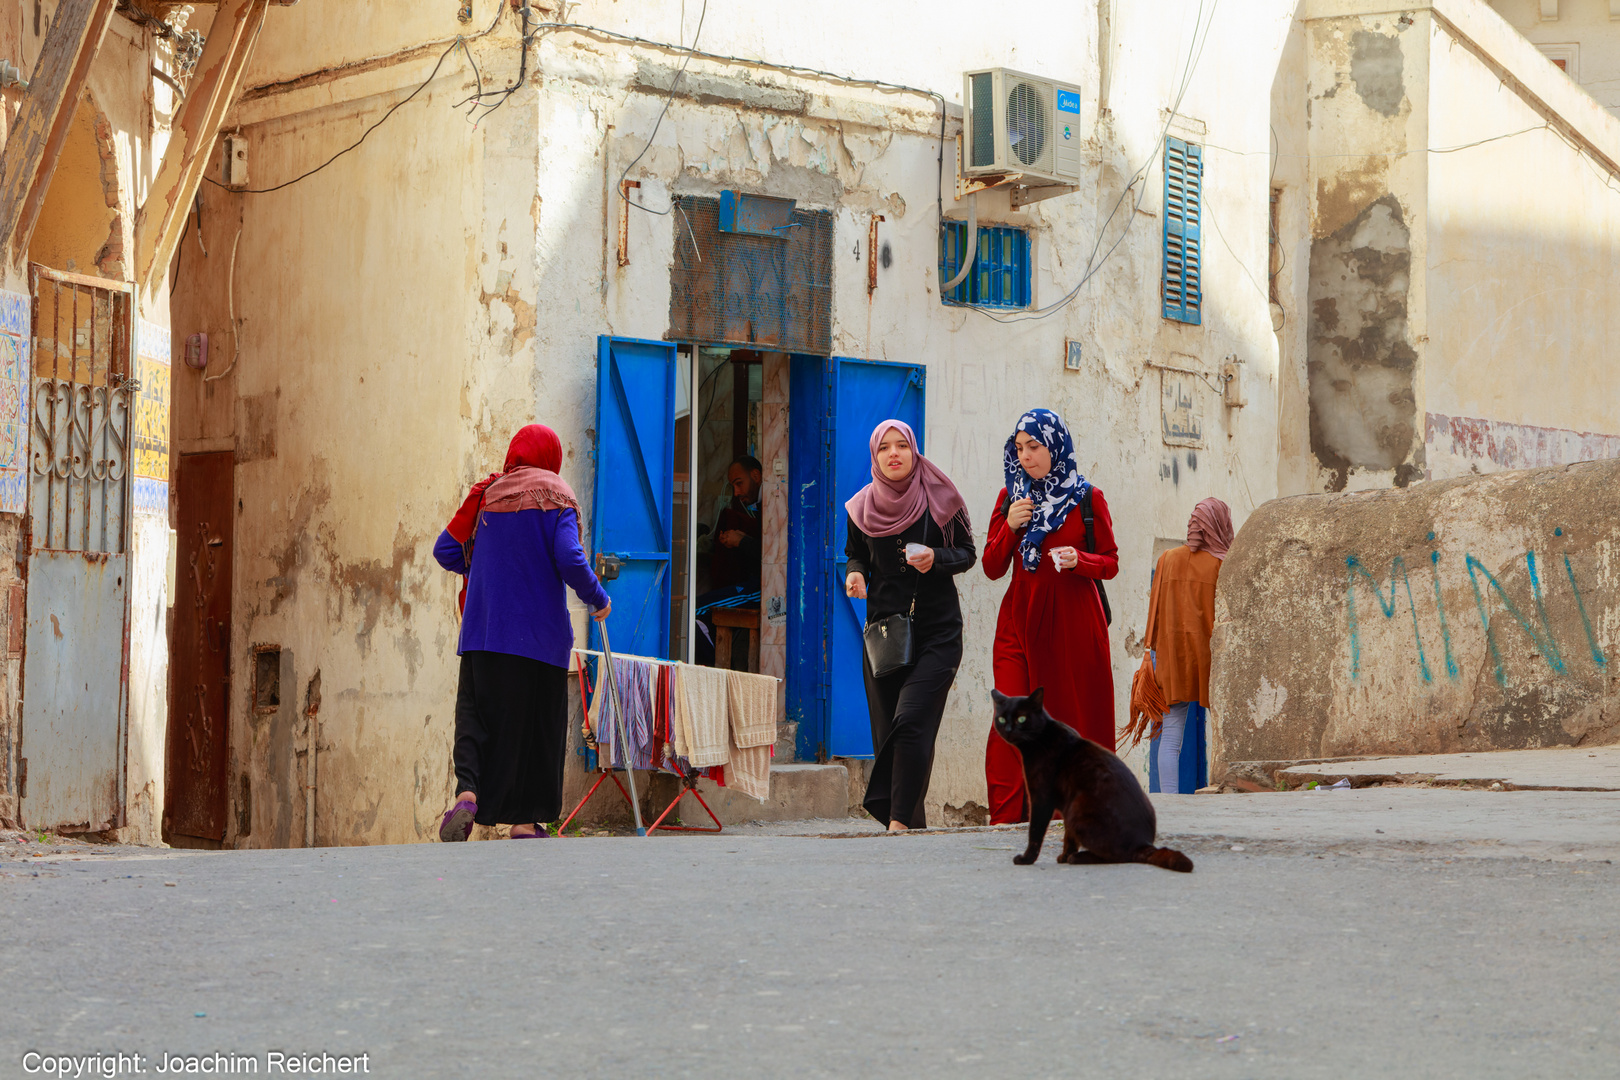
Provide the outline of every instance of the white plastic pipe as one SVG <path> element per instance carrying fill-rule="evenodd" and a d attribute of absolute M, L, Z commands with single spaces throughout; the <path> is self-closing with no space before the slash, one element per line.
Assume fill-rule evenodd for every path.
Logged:
<path fill-rule="evenodd" d="M 976 233 L 977 229 L 976 206 L 976 192 L 968 196 L 968 227 L 965 246 L 966 258 L 955 277 L 941 286 L 942 295 L 957 287 L 971 271 L 976 255 Z"/>

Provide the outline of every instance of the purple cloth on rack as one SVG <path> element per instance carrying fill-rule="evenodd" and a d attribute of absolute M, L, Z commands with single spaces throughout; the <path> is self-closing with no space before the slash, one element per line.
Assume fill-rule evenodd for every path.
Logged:
<path fill-rule="evenodd" d="M 620 706 L 624 709 L 624 736 L 628 745 L 622 748 L 611 698 L 604 699 L 597 735 L 603 761 L 615 768 L 624 768 L 627 759 L 633 769 L 646 770 L 653 767 L 652 756 L 654 706 L 652 690 L 655 675 L 653 663 L 638 658 L 614 657 L 613 666 Z M 606 685 L 599 685 L 597 694 L 606 693 Z"/>

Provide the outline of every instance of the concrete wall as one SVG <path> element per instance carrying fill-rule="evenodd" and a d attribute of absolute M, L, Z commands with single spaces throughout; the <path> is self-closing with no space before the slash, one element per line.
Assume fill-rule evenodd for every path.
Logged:
<path fill-rule="evenodd" d="M 529 84 L 476 125 L 450 107 L 475 87 L 459 50 L 419 96 L 328 170 L 272 195 L 205 192 L 205 232 L 213 260 L 183 266 L 173 310 L 176 335 L 229 327 L 220 257 L 242 227 L 234 290 L 243 348 L 235 371 L 214 383 L 176 377 L 179 449 L 235 449 L 239 462 L 235 649 L 274 641 L 296 656 L 295 686 L 322 672 L 318 842 L 355 843 L 424 839 L 450 791 L 448 755 L 455 676 L 454 579 L 433 565 L 429 547 L 470 481 L 495 467 L 510 431 L 535 417 L 559 429 L 569 481 L 589 493 L 596 336 L 664 337 L 676 227 L 669 216 L 630 212 L 627 265 L 619 266 L 612 181 L 652 141 L 630 174 L 648 208 L 734 186 L 835 210 L 833 354 L 928 365 L 928 451 L 964 489 L 981 536 L 1000 481 L 1001 446 L 1016 416 L 1035 403 L 1057 408 L 1075 429 L 1082 469 L 1111 497 L 1124 568 L 1111 593 L 1119 714 L 1140 648 L 1154 538 L 1180 536 L 1192 504 L 1210 494 L 1227 499 L 1240 519 L 1275 491 L 1276 347 L 1266 293 L 1266 159 L 1211 160 L 1206 172 L 1205 325 L 1191 328 L 1159 318 L 1159 138 L 1184 74 L 1196 3 L 1164 11 L 1050 5 L 1039 18 L 986 22 L 968 5 L 948 5 L 927 22 L 846 2 L 800 10 L 762 3 L 708 16 L 702 48 L 939 90 L 951 103 L 954 131 L 963 70 L 1000 63 L 1081 83 L 1084 93 L 1085 180 L 1080 192 L 1014 212 L 1001 192 L 979 196 L 981 221 L 1025 225 L 1034 232 L 1036 304 L 1055 302 L 1080 281 L 1087 258 L 1125 236 L 1071 304 L 1044 320 L 1006 323 L 940 304 L 935 283 L 939 107 L 925 95 L 884 92 L 767 68 L 691 60 L 686 76 L 703 94 L 675 97 L 653 134 L 679 54 L 555 30 L 537 35 Z M 281 183 L 337 152 L 426 77 L 441 49 L 327 70 L 488 26 L 494 4 L 480 0 L 467 27 L 444 9 L 311 1 L 271 12 L 233 122 L 248 136 L 254 187 Z M 1259 2 L 1220 9 L 1173 132 L 1230 146 L 1265 146 L 1272 76 L 1291 12 Z M 976 571 L 961 578 L 968 650 L 940 737 L 929 812 L 983 802 L 990 638 L 1003 588 Z M 237 680 L 232 775 L 250 778 L 251 832 L 232 831 L 229 844 L 301 843 L 297 720 L 249 719 L 245 680 Z M 698 8 L 589 2 L 569 8 L 568 19 L 665 41 L 692 40 Z M 1205 415 L 1205 446 L 1173 449 L 1160 442 L 1161 365 L 1189 368 Z M 492 35 L 469 43 L 488 87 L 515 77 L 518 47 L 509 15 Z M 1249 405 L 1228 410 L 1211 387 L 1224 361 L 1237 358 Z M 893 258 L 868 294 L 864 253 L 871 213 Z M 1065 338 L 1084 342 L 1084 370 L 1063 370 Z M 1140 205 L 1120 192 L 1147 158 Z M 951 196 L 947 153 L 945 214 L 966 213 Z M 1097 100 L 1104 65 L 1111 71 L 1106 109 Z"/>
<path fill-rule="evenodd" d="M 1620 25 L 1614 7 L 1603 0 L 1555 0 L 1550 4 L 1542 0 L 1489 0 L 1491 8 L 1550 59 L 1564 60 L 1566 75 L 1612 113 L 1620 115 Z"/>
<path fill-rule="evenodd" d="M 1235 761 L 1601 744 L 1620 738 L 1620 686 L 1613 669 L 1620 638 L 1620 462 L 1605 461 L 1424 483 L 1406 490 L 1293 497 L 1265 504 L 1246 523 L 1223 567 L 1214 640 L 1212 777 Z"/>
<path fill-rule="evenodd" d="M 1436 478 L 1620 455 L 1620 379 L 1612 360 L 1612 344 L 1620 335 L 1620 313 L 1607 284 L 1620 258 L 1620 120 L 1610 115 L 1481 4 L 1443 8 L 1431 37 L 1430 140 L 1437 147 L 1471 146 L 1467 150 L 1429 155 L 1428 343 L 1425 364 L 1427 474 Z M 1603 24 L 1606 37 L 1620 44 L 1620 24 Z M 1598 6 L 1564 3 L 1563 11 Z"/>
<path fill-rule="evenodd" d="M 1305 0 L 1294 45 L 1285 53 L 1273 94 L 1276 174 L 1286 191 L 1303 188 L 1307 213 L 1284 199 L 1279 234 L 1283 254 L 1294 257 L 1295 273 L 1278 277 L 1284 316 L 1298 316 L 1283 331 L 1281 490 L 1292 492 L 1403 486 L 1415 480 L 1620 455 L 1615 423 L 1615 383 L 1603 347 L 1620 315 L 1601 299 L 1599 285 L 1616 256 L 1620 209 L 1620 124 L 1480 0 L 1440 0 L 1393 12 L 1374 0 Z M 1309 229 L 1308 270 L 1300 279 L 1300 229 Z"/>

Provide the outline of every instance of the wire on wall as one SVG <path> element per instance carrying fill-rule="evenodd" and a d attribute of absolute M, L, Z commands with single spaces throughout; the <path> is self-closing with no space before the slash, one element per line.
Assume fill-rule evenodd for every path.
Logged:
<path fill-rule="evenodd" d="M 1097 255 L 1108 229 L 1126 198 L 1137 184 L 1146 180 L 1154 163 L 1158 161 L 1172 124 L 1198 65 L 1218 8 L 1219 0 L 1213 0 L 1207 24 L 1203 20 L 1204 2 L 1200 0 L 1182 76 L 1175 100 L 1170 109 L 1154 147 L 1128 181 L 1097 233 L 1097 238 L 1080 281 L 1066 294 L 1051 304 L 1015 315 L 1001 316 L 979 307 L 969 308 L 996 322 L 1013 323 L 1045 319 L 1070 304 L 1088 282 L 1102 269 L 1130 232 L 1147 189 L 1145 182 L 1137 193 L 1124 229 L 1098 261 Z M 1204 26 L 1203 35 L 1199 36 L 1200 23 Z"/>

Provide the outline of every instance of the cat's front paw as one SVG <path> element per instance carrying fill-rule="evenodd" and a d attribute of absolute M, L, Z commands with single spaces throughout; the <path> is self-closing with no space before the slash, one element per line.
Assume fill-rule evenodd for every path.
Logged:
<path fill-rule="evenodd" d="M 1038 854 L 1023 853 L 1014 856 L 1013 860 L 1016 865 L 1029 865 L 1035 862 Z"/>

